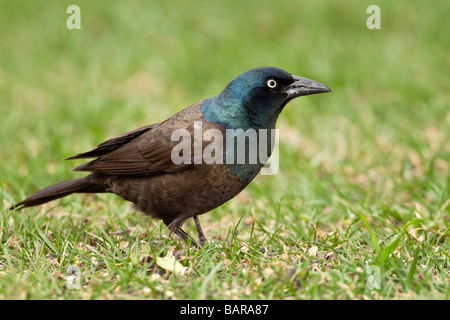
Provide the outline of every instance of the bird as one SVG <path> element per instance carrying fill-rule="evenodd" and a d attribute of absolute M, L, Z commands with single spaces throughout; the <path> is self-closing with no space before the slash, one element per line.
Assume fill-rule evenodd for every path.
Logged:
<path fill-rule="evenodd" d="M 245 155 L 244 161 L 237 161 L 237 147 L 230 142 L 236 142 L 239 137 L 227 134 L 239 130 L 245 133 L 251 130 L 273 130 L 281 112 L 288 102 L 298 97 L 332 91 L 329 87 L 319 82 L 291 74 L 282 69 L 274 67 L 258 67 L 247 71 L 237 76 L 217 95 L 197 102 L 176 113 L 164 121 L 146 126 L 121 134 L 98 145 L 95 149 L 66 158 L 65 160 L 82 159 L 93 159 L 74 168 L 74 171 L 90 172 L 86 176 L 60 182 L 42 189 L 12 206 L 9 210 L 14 210 L 39 205 L 75 193 L 112 193 L 132 203 L 135 209 L 156 219 L 161 219 L 168 229 L 193 246 L 199 247 L 198 242 L 181 228 L 188 218 L 193 218 L 197 230 L 199 243 L 202 248 L 207 240 L 202 230 L 198 216 L 208 212 L 230 200 L 242 191 L 255 177 L 266 163 L 266 158 L 249 162 L 251 147 L 264 140 L 257 134 L 257 141 L 244 140 L 243 148 Z M 216 148 L 208 154 L 217 161 L 202 161 L 202 157 L 213 142 Z M 269 157 L 273 149 L 271 136 L 267 152 Z M 213 133 L 214 139 L 209 136 L 209 141 L 205 136 L 206 132 Z"/>

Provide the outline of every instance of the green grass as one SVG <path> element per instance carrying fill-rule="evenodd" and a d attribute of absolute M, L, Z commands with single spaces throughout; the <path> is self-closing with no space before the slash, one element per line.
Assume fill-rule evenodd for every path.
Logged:
<path fill-rule="evenodd" d="M 137 1 L 98 3 L 81 0 L 82 30 L 66 29 L 66 9 L 72 2 L 39 3 L 17 0 L 0 3 L 0 299 L 450 299 L 450 162 L 450 80 L 448 1 L 438 1 L 431 6 L 424 2 L 317 1 L 309 3 L 286 1 L 197 2 L 169 1 L 157 3 Z M 61 159 L 90 149 L 111 136 L 151 123 L 158 122 L 198 100 L 215 95 L 235 76 L 256 66 L 277 66 L 299 75 L 320 81 L 333 88 L 333 93 L 301 98 L 290 103 L 279 118 L 280 140 L 280 172 L 273 176 L 259 176 L 237 198 L 199 218 L 210 243 L 200 251 L 188 247 L 161 223 L 133 211 L 127 203 L 112 195 L 75 195 L 35 208 L 9 213 L 8 206 L 44 186 L 81 175 L 70 170 L 79 162 Z M 366 29 L 366 8 L 373 3 L 381 7 L 381 30 Z M 69 289 L 66 284 L 67 268 L 74 265 L 81 269 L 81 289 Z M 166 255 L 188 270 L 176 273 L 161 262 Z M 371 267 L 379 267 L 380 289 L 370 288 Z M 185 230 L 195 235 L 195 225 L 188 220 Z"/>

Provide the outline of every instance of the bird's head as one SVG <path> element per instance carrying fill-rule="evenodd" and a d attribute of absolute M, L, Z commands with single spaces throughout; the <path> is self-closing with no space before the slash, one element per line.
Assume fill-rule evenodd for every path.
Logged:
<path fill-rule="evenodd" d="M 230 82 L 222 92 L 217 96 L 213 98 L 206 109 L 211 109 L 211 117 L 234 128 L 240 127 L 245 128 L 253 127 L 268 128 L 274 127 L 276 121 L 284 106 L 291 100 L 297 97 L 331 91 L 331 89 L 325 85 L 316 81 L 293 75 L 281 69 L 272 67 L 263 67 L 250 70 L 240 75 Z"/>

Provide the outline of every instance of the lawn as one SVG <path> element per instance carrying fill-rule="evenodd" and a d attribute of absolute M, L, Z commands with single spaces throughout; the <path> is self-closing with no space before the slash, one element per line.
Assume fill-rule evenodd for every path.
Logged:
<path fill-rule="evenodd" d="M 76 1 L 41 2 L 18 0 L 0 2 L 0 299 L 450 299 L 450 37 L 450 1 L 435 1 L 432 6 L 422 1 L 257 1 L 113 1 L 107 2 L 76 0 L 81 12 L 81 29 L 68 29 L 66 8 Z M 280 171 L 274 175 L 259 175 L 239 196 L 200 218 L 209 243 L 199 251 L 189 247 L 163 224 L 135 212 L 128 203 L 113 195 L 74 195 L 34 208 L 10 212 L 9 206 L 44 186 L 83 175 L 70 170 L 82 161 L 62 161 L 68 156 L 87 151 L 110 137 L 142 126 L 161 121 L 190 104 L 219 93 L 229 81 L 246 70 L 261 66 L 275 66 L 328 85 L 334 92 L 296 99 L 284 109 L 277 124 L 280 136 Z M 374 3 L 381 9 L 381 29 L 368 29 L 366 8 Z M 79 283 L 67 281 L 69 267 L 79 269 Z M 194 222 L 186 222 L 185 231 L 196 235 Z"/>

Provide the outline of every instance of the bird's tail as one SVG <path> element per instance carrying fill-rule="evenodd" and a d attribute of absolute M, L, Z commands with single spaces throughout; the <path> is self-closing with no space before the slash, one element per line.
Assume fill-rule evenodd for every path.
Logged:
<path fill-rule="evenodd" d="M 50 186 L 42 189 L 38 191 L 29 197 L 22 201 L 10 207 L 10 210 L 21 207 L 29 207 L 38 205 L 75 193 L 105 192 L 104 189 L 91 182 L 90 176 L 86 176 L 81 178 L 64 181 Z"/>

